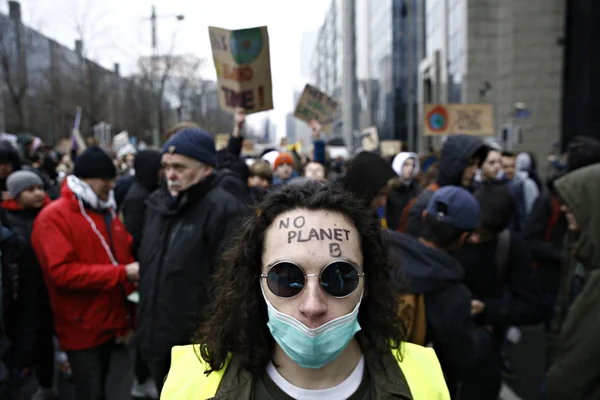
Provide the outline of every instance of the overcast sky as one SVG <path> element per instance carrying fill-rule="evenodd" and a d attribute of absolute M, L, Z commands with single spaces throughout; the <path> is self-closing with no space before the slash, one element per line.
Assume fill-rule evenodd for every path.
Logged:
<path fill-rule="evenodd" d="M 307 80 L 301 76 L 301 44 L 303 32 L 316 31 L 323 22 L 331 0 L 153 0 L 21 0 L 23 19 L 25 23 L 72 49 L 78 35 L 78 25 L 83 27 L 83 37 L 88 54 L 110 69 L 115 61 L 120 63 L 124 74 L 131 73 L 139 56 L 151 54 L 151 22 L 143 20 L 149 18 L 152 3 L 156 5 L 159 17 L 166 16 L 158 20 L 158 39 L 160 52 L 190 53 L 207 60 L 203 76 L 212 79 L 216 77 L 213 66 L 208 34 L 208 25 L 232 29 L 244 28 L 267 25 L 269 29 L 275 108 L 269 115 L 277 123 L 280 136 L 285 130 L 284 115 L 293 108 L 293 90 L 302 88 Z M 8 13 L 8 0 L 0 0 L 0 12 Z M 186 20 L 179 22 L 175 19 L 175 14 L 184 14 Z M 265 117 L 265 113 L 259 113 L 252 123 Z"/>

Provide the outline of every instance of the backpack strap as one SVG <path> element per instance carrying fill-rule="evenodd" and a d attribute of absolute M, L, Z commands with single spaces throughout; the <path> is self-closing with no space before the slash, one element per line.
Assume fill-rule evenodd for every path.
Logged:
<path fill-rule="evenodd" d="M 511 238 L 509 229 L 506 229 L 500 233 L 497 238 L 496 257 L 496 267 L 498 276 L 502 281 L 506 274 L 508 267 L 508 260 L 510 248 L 510 238 Z"/>
<path fill-rule="evenodd" d="M 546 242 L 550 241 L 551 236 L 555 227 L 559 220 L 561 215 L 560 204 L 555 196 L 552 196 L 552 210 L 551 217 L 548 224 L 545 232 L 544 239 Z"/>

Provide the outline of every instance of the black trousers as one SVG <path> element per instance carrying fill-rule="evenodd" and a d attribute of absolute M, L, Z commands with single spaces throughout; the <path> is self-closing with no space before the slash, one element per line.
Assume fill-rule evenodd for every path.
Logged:
<path fill-rule="evenodd" d="M 159 393 L 161 392 L 164 385 L 164 382 L 169 371 L 170 365 L 170 354 L 168 359 L 162 360 L 152 360 L 147 362 L 148 367 L 150 371 L 151 375 L 154 380 Z"/>
<path fill-rule="evenodd" d="M 114 339 L 104 344 L 89 349 L 73 351 L 67 351 L 68 356 L 72 371 L 74 390 L 76 400 L 105 400 L 106 396 L 105 389 L 107 377 L 109 372 L 111 355 L 114 348 Z"/>

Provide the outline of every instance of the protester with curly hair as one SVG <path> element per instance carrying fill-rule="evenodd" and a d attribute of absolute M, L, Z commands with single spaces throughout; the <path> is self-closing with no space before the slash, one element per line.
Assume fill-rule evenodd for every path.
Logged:
<path fill-rule="evenodd" d="M 378 221 L 359 202 L 346 192 L 322 183 L 308 182 L 302 185 L 293 185 L 271 193 L 245 221 L 212 279 L 211 303 L 206 312 L 207 318 L 197 334 L 193 345 L 173 347 L 171 368 L 162 393 L 162 399 L 202 399 L 211 398 L 244 400 L 255 399 L 379 399 L 393 397 L 412 399 L 450 399 L 434 350 L 403 342 L 406 332 L 404 321 L 398 316 L 398 307 L 390 281 L 390 267 L 381 239 Z"/>

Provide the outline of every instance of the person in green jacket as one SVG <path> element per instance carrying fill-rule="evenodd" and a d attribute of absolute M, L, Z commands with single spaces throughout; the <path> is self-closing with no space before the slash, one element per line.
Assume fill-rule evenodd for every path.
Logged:
<path fill-rule="evenodd" d="M 237 400 L 350 399 L 354 400 L 395 398 L 425 400 L 450 398 L 439 363 L 433 350 L 404 342 L 407 327 L 399 315 L 390 277 L 391 266 L 388 261 L 377 221 L 357 200 L 341 189 L 326 184 L 309 181 L 301 185 L 292 185 L 271 193 L 243 223 L 212 280 L 211 295 L 213 299 L 205 314 L 205 320 L 191 345 L 173 347 L 171 367 L 161 394 L 161 399 L 233 399 Z"/>
<path fill-rule="evenodd" d="M 600 399 L 600 302 L 600 205 L 597 201 L 600 197 L 600 164 L 595 164 L 570 173 L 559 179 L 554 184 L 568 223 L 569 232 L 567 236 L 566 245 L 568 252 L 568 259 L 561 277 L 561 284 L 553 329 L 559 334 L 555 357 L 547 375 L 547 389 L 548 399 L 567 399 L 571 400 Z"/>

